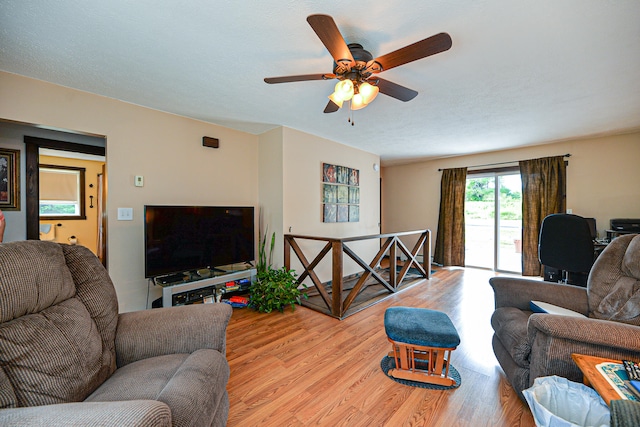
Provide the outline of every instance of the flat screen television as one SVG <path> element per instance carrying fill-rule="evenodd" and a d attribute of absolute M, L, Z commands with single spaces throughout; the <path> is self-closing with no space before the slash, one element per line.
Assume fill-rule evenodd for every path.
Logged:
<path fill-rule="evenodd" d="M 145 258 L 145 277 L 148 278 L 206 268 L 212 268 L 242 263 L 252 263 L 255 259 L 254 207 L 216 206 L 156 206 L 146 205 L 144 214 Z"/>

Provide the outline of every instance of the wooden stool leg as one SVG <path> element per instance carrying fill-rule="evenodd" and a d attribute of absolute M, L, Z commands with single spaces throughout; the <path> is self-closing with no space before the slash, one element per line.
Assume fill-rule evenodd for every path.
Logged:
<path fill-rule="evenodd" d="M 389 358 L 393 356 L 395 360 L 396 368 L 389 370 L 389 375 L 395 378 L 403 379 L 420 382 L 436 384 L 446 386 L 450 386 L 455 384 L 454 380 L 448 376 L 451 353 L 455 349 L 450 349 L 418 346 L 394 342 L 390 340 L 394 351 L 388 354 Z M 416 368 L 416 360 L 426 363 L 426 369 L 420 369 Z"/>

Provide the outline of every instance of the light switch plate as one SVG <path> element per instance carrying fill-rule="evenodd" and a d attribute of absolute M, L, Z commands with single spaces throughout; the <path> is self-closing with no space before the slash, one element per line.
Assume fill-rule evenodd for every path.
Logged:
<path fill-rule="evenodd" d="M 134 183 L 136 187 L 141 187 L 144 185 L 144 181 L 143 176 L 135 176 Z"/>
<path fill-rule="evenodd" d="M 132 221 L 133 219 L 133 208 L 118 208 L 117 213 L 117 220 L 123 221 L 122 220 L 128 221 Z"/>

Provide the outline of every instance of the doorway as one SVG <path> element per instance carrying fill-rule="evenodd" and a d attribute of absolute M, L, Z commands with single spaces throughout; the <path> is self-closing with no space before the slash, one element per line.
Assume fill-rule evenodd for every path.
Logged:
<path fill-rule="evenodd" d="M 519 171 L 510 169 L 506 170 L 468 174 L 465 196 L 465 266 L 482 268 L 498 271 L 521 273 L 522 269 L 522 187 Z"/>
<path fill-rule="evenodd" d="M 73 228 L 78 229 L 86 229 L 86 215 L 80 215 L 75 218 L 66 218 L 62 215 L 47 217 L 41 214 L 42 206 L 40 196 L 40 177 L 42 172 L 41 155 L 46 154 L 50 164 L 53 157 L 65 158 L 64 166 L 57 166 L 66 170 L 73 169 L 68 162 L 82 162 L 81 158 L 89 156 L 94 160 L 105 159 L 105 147 L 81 144 L 43 138 L 24 136 L 26 173 L 26 223 L 27 239 L 41 239 L 42 225 L 48 233 L 57 229 L 64 232 Z M 107 266 L 106 251 L 106 233 L 104 209 L 106 205 L 104 166 L 99 171 L 86 180 L 86 187 L 83 180 L 83 191 L 87 191 L 87 197 L 83 199 L 85 204 L 84 211 L 91 210 L 94 216 L 94 220 L 90 230 L 84 230 L 85 235 L 90 235 L 92 243 L 90 248 L 100 259 L 103 265 Z M 67 232 L 70 236 L 64 235 L 63 243 L 82 243 L 75 234 Z M 60 240 L 55 237 L 46 237 L 50 239 Z M 84 222 L 81 227 L 78 221 Z M 73 226 L 75 221 L 77 227 Z"/>

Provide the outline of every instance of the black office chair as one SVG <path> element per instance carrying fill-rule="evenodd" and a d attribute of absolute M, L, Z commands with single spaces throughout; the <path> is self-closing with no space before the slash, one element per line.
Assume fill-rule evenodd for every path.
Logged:
<path fill-rule="evenodd" d="M 539 238 L 539 259 L 545 270 L 544 281 L 562 282 L 586 287 L 587 278 L 594 261 L 594 246 L 590 224 L 586 219 L 577 215 L 567 214 L 553 214 L 544 218 L 541 227 Z"/>

